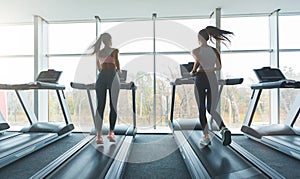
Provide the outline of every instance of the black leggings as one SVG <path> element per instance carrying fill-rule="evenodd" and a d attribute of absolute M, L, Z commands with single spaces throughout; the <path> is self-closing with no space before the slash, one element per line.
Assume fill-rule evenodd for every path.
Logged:
<path fill-rule="evenodd" d="M 103 118 L 106 101 L 107 88 L 109 92 L 110 104 L 110 112 L 109 116 L 110 130 L 114 130 L 115 124 L 116 124 L 117 114 L 117 105 L 120 88 L 120 81 L 116 71 L 114 70 L 101 70 L 98 76 L 96 83 L 97 106 L 96 116 L 94 121 L 96 129 L 100 132 L 102 130 Z"/>
<path fill-rule="evenodd" d="M 225 127 L 224 123 L 220 115 L 216 110 L 218 102 L 218 84 L 216 76 L 214 72 L 199 72 L 195 77 L 195 89 L 194 89 L 197 105 L 198 105 L 199 115 L 200 122 L 203 129 L 204 134 L 208 134 L 207 120 L 206 115 L 206 110 L 211 114 L 212 118 L 216 121 L 219 128 Z"/>

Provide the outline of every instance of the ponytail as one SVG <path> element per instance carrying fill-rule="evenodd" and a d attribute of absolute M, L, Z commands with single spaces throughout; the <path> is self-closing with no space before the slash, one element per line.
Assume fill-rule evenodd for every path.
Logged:
<path fill-rule="evenodd" d="M 92 55 L 93 55 L 99 51 L 100 49 L 102 41 L 106 47 L 106 45 L 108 45 L 111 40 L 111 35 L 108 33 L 104 33 L 102 34 L 101 34 L 97 41 L 89 48 L 92 49 L 93 49 Z"/>
<path fill-rule="evenodd" d="M 97 41 L 89 48 L 92 49 L 93 49 L 92 55 L 95 55 L 93 54 L 97 53 L 98 50 L 99 52 L 101 45 L 101 44 L 103 40 L 101 39 L 103 39 L 102 36 L 104 35 L 101 34 Z"/>
<path fill-rule="evenodd" d="M 211 40 L 213 42 L 211 38 L 211 37 L 215 39 L 216 40 L 224 41 L 228 41 L 229 43 L 231 42 L 229 38 L 228 39 L 227 35 L 234 35 L 234 33 L 229 31 L 219 29 L 219 28 L 212 26 L 207 26 L 206 28 L 199 31 L 199 35 L 201 35 L 207 42 L 207 40 Z"/>

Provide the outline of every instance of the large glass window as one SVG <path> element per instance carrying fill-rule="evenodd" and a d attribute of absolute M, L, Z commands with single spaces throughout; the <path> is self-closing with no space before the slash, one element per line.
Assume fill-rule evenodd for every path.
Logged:
<path fill-rule="evenodd" d="M 279 48 L 282 49 L 299 49 L 299 39 L 298 35 L 297 35 L 300 30 L 299 22 L 300 20 L 300 15 L 296 16 L 279 16 L 279 41 L 280 43 Z"/>
<path fill-rule="evenodd" d="M 95 59 L 93 56 L 85 55 L 81 56 L 77 54 L 85 54 L 96 38 L 96 27 L 95 23 L 68 23 L 66 24 L 49 24 L 49 68 L 61 71 L 63 71 L 59 83 L 66 86 L 65 94 L 67 103 L 71 114 L 72 121 L 75 126 L 75 130 L 89 131 L 93 126 L 93 122 L 87 95 L 85 90 L 75 90 L 70 86 L 70 82 L 90 83 L 95 82 L 96 74 Z M 53 91 L 49 91 L 49 121 L 57 121 L 64 122 L 63 116 L 56 93 Z M 56 57 L 50 56 L 53 54 L 60 55 Z"/>
<path fill-rule="evenodd" d="M 269 66 L 269 53 L 228 53 L 221 55 L 223 67 L 221 73 L 221 79 L 234 78 L 242 78 L 244 79 L 243 83 L 239 85 L 229 86 L 224 86 L 220 101 L 221 103 L 221 115 L 225 121 L 228 126 L 232 128 L 240 128 L 245 116 L 248 109 L 248 105 L 252 94 L 252 91 L 250 87 L 253 83 L 257 83 L 258 81 L 253 70 L 265 66 Z M 270 113 L 269 103 L 270 95 L 268 91 L 263 93 L 261 98 L 252 123 L 267 123 L 270 119 L 269 115 Z"/>
<path fill-rule="evenodd" d="M 209 25 L 209 19 L 183 19 L 181 20 L 156 20 L 155 40 L 156 51 L 160 54 L 156 56 L 156 74 L 157 78 L 156 87 L 156 98 L 157 104 L 156 108 L 157 114 L 157 124 L 167 126 L 170 112 L 170 104 L 172 95 L 170 82 L 174 82 L 176 78 L 181 78 L 180 68 L 180 64 L 184 64 L 190 62 L 195 62 L 190 52 L 199 45 L 198 42 L 197 35 L 199 30 Z M 189 119 L 198 117 L 198 112 L 194 94 L 194 87 L 192 83 L 187 85 L 183 85 L 177 86 L 175 97 L 173 119 L 181 118 Z"/>
<path fill-rule="evenodd" d="M 80 54 L 86 52 L 86 51 L 95 40 L 96 38 L 96 28 L 95 23 L 70 23 L 66 24 L 49 24 L 48 29 L 49 27 L 49 54 Z"/>
<path fill-rule="evenodd" d="M 280 55 L 280 68 L 284 74 L 287 79 L 291 79 L 295 80 L 300 81 L 300 62 L 297 57 L 300 55 L 300 52 L 281 52 Z M 300 91 L 297 89 L 280 89 L 280 122 L 283 123 L 295 100 Z M 300 128 L 300 121 L 298 118 L 295 125 Z"/>
<path fill-rule="evenodd" d="M 26 25 L 1 25 L 0 28 L 0 81 L 1 84 L 13 84 L 33 82 L 34 78 L 33 67 L 34 67 L 33 60 L 33 52 L 34 47 L 33 43 L 34 41 L 33 34 L 33 25 L 30 24 Z M 0 110 L 1 112 L 12 128 L 18 126 L 25 126 L 29 124 L 29 120 L 28 120 L 16 94 L 14 90 L 0 90 L 0 102 L 1 100 Z M 29 108 L 33 106 L 33 90 L 29 90 L 22 93 L 28 98 Z"/>
<path fill-rule="evenodd" d="M 128 76 L 127 81 L 134 81 L 138 87 L 137 92 L 137 107 L 138 127 L 144 127 L 158 125 L 167 125 L 170 97 L 170 81 L 181 77 L 179 64 L 195 61 L 189 53 L 192 49 L 198 46 L 197 37 L 198 31 L 210 24 L 210 19 L 155 20 L 155 27 L 152 19 L 140 21 L 108 22 L 98 22 L 100 33 L 107 32 L 112 35 L 113 47 L 120 49 L 120 61 L 122 69 L 128 70 Z M 243 84 L 234 86 L 225 86 L 221 98 L 220 104 L 221 114 L 230 128 L 240 127 L 247 110 L 252 91 L 250 85 L 258 82 L 254 74 L 253 69 L 269 65 L 270 54 L 266 52 L 255 52 L 269 49 L 269 16 L 262 17 L 222 17 L 221 22 L 221 29 L 232 31 L 235 35 L 231 37 L 231 44 L 221 46 L 222 65 L 221 78 L 244 78 Z M 63 71 L 60 83 L 66 86 L 65 94 L 77 130 L 89 130 L 93 125 L 92 117 L 86 91 L 70 88 L 70 82 L 94 83 L 97 71 L 94 56 L 85 55 L 81 56 L 77 54 L 85 54 L 96 38 L 96 22 L 81 23 L 61 23 L 49 24 L 48 52 L 49 58 L 49 68 Z M 34 38 L 33 25 L 10 25 L 0 26 L 0 70 L 0 83 L 22 83 L 34 81 L 33 66 Z M 294 35 L 300 28 L 294 23 L 299 21 L 300 15 L 296 16 L 279 16 L 279 48 L 287 50 L 280 53 L 280 68 L 288 79 L 300 80 L 299 66 L 296 57 L 300 55 L 298 51 L 298 42 Z M 183 85 L 177 88 L 175 105 L 174 118 L 195 118 L 199 115 L 195 113 L 197 107 L 194 100 L 193 85 Z M 0 105 L 1 111 L 7 119 L 20 119 L 25 121 L 26 116 L 22 114 L 20 107 L 11 106 L 17 99 L 13 91 L 7 91 L 1 90 L 0 95 L 1 100 L 5 101 L 5 105 Z M 132 117 L 128 110 L 131 110 L 131 92 L 122 90 L 119 102 L 119 123 L 131 123 Z M 265 89 L 254 118 L 254 123 L 268 123 L 270 110 L 270 92 Z M 298 95 L 298 91 L 293 89 L 280 89 L 280 118 L 282 124 L 292 104 L 292 100 Z M 55 93 L 49 92 L 49 118 L 51 122 L 62 117 L 61 109 L 57 108 L 58 101 Z M 156 60 L 156 97 L 153 93 L 154 85 L 154 59 Z M 153 123 L 154 106 L 153 102 L 156 98 L 156 124 Z M 29 101 L 33 100 L 33 92 L 27 90 Z M 244 53 L 235 53 L 235 49 L 245 51 Z M 97 102 L 93 91 L 93 104 Z M 26 124 L 12 120 L 18 125 Z M 104 115 L 108 116 L 108 109 Z M 154 57 L 154 50 L 157 52 Z M 297 120 L 296 125 L 300 126 Z"/>
<path fill-rule="evenodd" d="M 194 60 L 189 52 L 198 46 L 197 37 L 198 31 L 210 24 L 209 19 L 184 19 L 180 20 L 155 20 L 155 32 L 152 20 L 121 22 L 102 22 L 98 24 L 100 33 L 107 32 L 112 34 L 113 46 L 121 51 L 119 57 L 122 69 L 128 70 L 128 76 L 127 81 L 134 81 L 138 87 L 136 100 L 137 106 L 137 121 L 138 127 L 144 127 L 156 125 L 167 125 L 171 93 L 170 86 L 170 81 L 181 77 L 179 65 L 183 63 L 193 62 Z M 221 78 L 244 78 L 243 84 L 234 86 L 225 86 L 221 98 L 220 104 L 221 114 L 230 128 L 239 128 L 247 111 L 252 91 L 250 85 L 258 82 L 252 69 L 268 66 L 270 57 L 269 52 L 254 52 L 269 49 L 269 17 L 237 17 L 235 18 L 222 18 L 222 29 L 231 31 L 235 34 L 231 39 L 232 43 L 227 46 L 222 45 L 222 65 Z M 81 127 L 92 125 L 92 118 L 88 104 L 86 92 L 72 89 L 69 85 L 70 81 L 87 82 L 91 83 L 96 81 L 96 67 L 93 56 L 77 57 L 51 57 L 51 54 L 78 54 L 84 52 L 95 40 L 96 28 L 95 23 L 79 23 L 75 24 L 49 24 L 49 67 L 64 71 L 60 83 L 65 84 L 67 88 L 66 93 L 69 99 L 73 121 L 79 127 L 87 129 L 89 127 Z M 175 105 L 174 118 L 197 118 L 198 115 L 193 93 L 193 85 L 183 85 L 177 88 Z M 266 90 L 261 98 L 259 108 L 256 113 L 254 123 L 269 121 L 270 106 L 269 102 L 270 94 Z M 123 91 L 119 103 L 119 122 L 130 123 L 132 118 L 128 111 L 131 104 L 130 93 Z M 154 71 L 154 48 L 157 53 L 155 57 L 156 63 L 156 97 L 153 92 Z M 156 100 L 156 124 L 153 123 L 154 105 L 153 106 L 154 96 Z M 80 124 L 83 113 L 88 114 L 90 122 L 83 120 L 85 124 Z M 232 53 L 228 50 L 245 50 L 245 53 Z M 108 110 L 105 111 L 106 119 L 108 119 Z M 87 71 L 85 75 L 81 75 L 83 71 Z M 95 106 L 96 101 L 94 96 L 93 102 Z M 77 29 L 84 29 L 84 33 Z M 79 37 L 78 34 L 86 34 Z M 251 53 L 246 51 L 251 49 Z M 261 28 L 252 28 L 257 26 Z"/>
<path fill-rule="evenodd" d="M 198 33 L 200 29 L 204 28 L 209 25 L 209 19 L 186 19 L 184 20 L 160 20 L 156 21 L 156 51 L 159 52 L 190 52 L 190 51 L 198 46 Z"/>
<path fill-rule="evenodd" d="M 0 25 L 0 51 L 0 55 L 33 55 L 34 47 L 34 40 L 33 25 L 29 24 L 30 25 L 7 25 L 9 26 Z"/>
<path fill-rule="evenodd" d="M 153 55 L 132 55 L 128 56 L 121 56 L 119 61 L 126 60 L 130 61 L 121 68 L 128 71 L 128 81 L 133 81 L 137 87 L 136 96 L 136 105 L 137 125 L 140 129 L 149 126 L 153 126 L 153 89 Z M 123 106 L 127 106 L 133 104 L 124 101 Z"/>
<path fill-rule="evenodd" d="M 93 56 L 78 56 L 76 57 L 53 57 L 49 58 L 49 68 L 54 69 L 59 71 L 63 71 L 59 83 L 66 86 L 65 94 L 68 106 L 71 114 L 72 122 L 74 123 L 76 130 L 83 130 L 89 129 L 93 126 L 93 122 L 88 101 L 88 97 L 86 91 L 82 90 L 76 90 L 70 87 L 70 82 L 92 83 L 95 82 L 96 75 L 95 66 L 95 60 Z M 57 95 L 54 91 L 49 91 L 49 121 L 64 121 L 62 111 L 60 107 Z"/>
<path fill-rule="evenodd" d="M 130 21 L 126 22 L 119 23 L 115 22 L 106 22 L 100 23 L 100 32 L 102 33 L 107 32 L 111 34 L 112 38 L 113 47 L 119 49 L 121 54 L 122 53 L 127 53 L 148 52 L 153 52 L 153 22 L 151 21 Z"/>
<path fill-rule="evenodd" d="M 14 84 L 31 82 L 34 81 L 34 75 L 33 71 L 34 66 L 32 57 L 9 58 L 4 57 L 0 57 L 0 83 Z"/>
<path fill-rule="evenodd" d="M 230 31 L 234 33 L 234 35 L 230 37 L 231 43 L 221 44 L 221 50 L 229 53 L 222 53 L 222 65 L 221 78 L 244 78 L 243 84 L 231 86 L 225 86 L 221 95 L 220 104 L 221 114 L 227 125 L 232 128 L 239 129 L 241 126 L 247 111 L 249 102 L 252 94 L 251 85 L 258 82 L 253 71 L 253 69 L 259 68 L 270 65 L 270 55 L 266 52 L 254 52 L 256 51 L 267 50 L 270 48 L 269 41 L 269 19 L 266 15 L 265 17 L 230 17 L 221 19 L 221 29 Z M 253 124 L 262 123 L 269 123 L 270 119 L 270 105 L 269 103 L 270 95 L 269 91 L 264 91 L 261 97 L 253 120 Z M 245 53 L 230 53 L 229 50 L 245 50 Z M 252 28 L 254 27 L 260 27 L 258 28 Z M 252 52 L 247 52 L 247 50 Z"/>
<path fill-rule="evenodd" d="M 280 49 L 284 49 L 288 51 L 284 52 L 280 52 L 280 57 L 279 63 L 280 67 L 287 79 L 293 79 L 299 81 L 300 79 L 300 74 L 299 61 L 298 56 L 300 55 L 299 40 L 295 34 L 300 30 L 300 26 L 296 24 L 300 19 L 300 15 L 295 15 L 291 16 L 279 16 L 279 38 L 280 46 L 279 44 Z M 280 123 L 284 123 L 284 121 L 294 102 L 296 98 L 300 91 L 296 89 L 280 89 Z M 295 123 L 295 127 L 300 127 L 300 121 L 299 116 Z M 299 50 L 292 52 L 288 50 L 295 50 Z"/>
<path fill-rule="evenodd" d="M 153 23 L 150 19 L 149 21 L 132 21 L 120 23 L 114 23 L 104 22 L 100 24 L 101 33 L 106 32 L 110 33 L 112 35 L 113 47 L 119 49 L 120 53 L 119 57 L 121 68 L 128 71 L 127 74 L 127 81 L 133 81 L 137 86 L 136 97 L 137 121 L 137 125 L 140 129 L 144 127 L 153 126 L 153 54 Z M 118 107 L 119 113 L 118 112 L 119 122 L 124 122 L 128 124 L 132 124 L 132 105 L 131 94 L 124 90 L 121 90 Z M 108 109 L 105 112 L 108 120 Z"/>
<path fill-rule="evenodd" d="M 25 126 L 29 125 L 29 121 L 22 106 L 21 105 L 20 101 L 16 94 L 16 92 L 12 90 L 7 90 L 9 91 L 0 91 L 0 95 L 1 103 L 0 107 L 1 111 L 2 114 L 7 121 L 8 123 L 11 127 L 11 129 L 18 129 Z M 28 99 L 27 101 L 29 106 L 27 106 L 33 110 L 33 92 L 29 91 L 23 92 L 22 90 L 21 92 L 26 99 Z"/>
<path fill-rule="evenodd" d="M 266 15 L 266 17 L 250 17 L 228 18 L 222 18 L 221 21 L 221 28 L 225 30 L 232 31 L 234 34 L 231 39 L 231 43 L 228 47 L 232 50 L 252 50 L 265 49 L 269 49 L 269 19 Z M 227 48 L 224 46 L 222 46 L 222 50 L 224 50 Z"/>

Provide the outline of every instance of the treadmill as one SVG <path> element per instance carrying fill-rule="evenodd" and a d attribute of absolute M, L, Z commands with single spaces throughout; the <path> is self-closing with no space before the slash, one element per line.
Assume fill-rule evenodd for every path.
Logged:
<path fill-rule="evenodd" d="M 268 146 L 291 156 L 297 159 L 300 159 L 300 131 L 294 128 L 293 126 L 299 114 L 300 110 L 300 92 L 294 102 L 292 107 L 287 116 L 284 124 L 253 125 L 252 126 L 253 117 L 259 101 L 263 89 L 268 89 L 289 88 L 300 89 L 300 81 L 291 80 L 287 79 L 280 70 L 281 69 L 266 67 L 264 67 L 260 69 L 254 69 L 255 74 L 258 78 L 259 82 L 258 84 L 254 84 L 250 87 L 253 91 L 249 104 L 248 110 L 243 123 L 241 130 L 245 135 L 252 139 L 262 143 Z"/>
<path fill-rule="evenodd" d="M 2 114 L 0 110 L 0 135 L 2 135 L 6 130 L 10 128 L 9 124 L 5 121 L 3 114 Z"/>
<path fill-rule="evenodd" d="M 211 126 L 210 133 L 209 133 L 211 140 L 211 145 L 207 146 L 202 146 L 199 142 L 203 135 L 202 128 L 199 119 L 183 119 L 173 120 L 173 115 L 175 96 L 175 90 L 177 85 L 181 85 L 194 84 L 194 81 L 192 77 L 187 75 L 182 78 L 178 78 L 173 82 L 171 82 L 172 88 L 172 92 L 171 111 L 170 120 L 176 142 L 178 145 L 192 177 L 193 178 L 267 178 L 284 178 L 276 171 L 271 168 L 251 154 L 237 144 L 233 141 L 229 146 L 223 146 L 221 136 L 218 131 L 215 131 L 216 126 Z M 236 85 L 243 82 L 243 78 L 237 78 L 235 79 L 227 79 L 219 81 L 219 97 L 224 85 Z M 190 63 L 187 65 L 181 65 L 181 69 L 185 66 L 190 66 L 191 69 L 194 64 Z"/>
<path fill-rule="evenodd" d="M 20 132 L 16 132 L 6 131 L 10 129 L 10 126 L 6 121 L 2 113 L 1 112 L 0 110 L 0 141 L 8 138 L 13 137 L 20 134 Z"/>
<path fill-rule="evenodd" d="M 132 104 L 133 126 L 125 125 L 116 125 L 114 132 L 116 136 L 116 142 L 109 142 L 104 135 L 107 135 L 109 128 L 107 125 L 103 126 L 104 144 L 95 144 L 95 130 L 92 130 L 82 141 L 35 174 L 31 178 L 107 178 L 120 178 L 122 174 L 133 143 L 136 132 L 136 116 L 135 95 L 136 87 L 133 82 L 126 83 L 126 79 L 127 71 L 123 70 L 120 78 L 122 90 L 132 90 Z M 75 89 L 87 91 L 92 116 L 95 117 L 95 112 L 92 101 L 91 94 L 91 90 L 95 90 L 95 83 L 87 84 L 71 82 L 71 86 Z"/>
<path fill-rule="evenodd" d="M 71 123 L 71 119 L 69 110 L 63 92 L 65 86 L 56 83 L 58 80 L 61 73 L 60 71 L 50 70 L 45 71 L 41 71 L 36 80 L 36 81 L 24 84 L 0 84 L 0 90 L 13 90 L 15 91 L 23 109 L 31 125 L 20 130 L 22 131 L 17 131 L 12 135 L 8 133 L 4 133 L 3 138 L 0 142 L 0 168 L 1 168 L 31 153 L 69 134 L 74 128 L 73 124 Z M 56 90 L 61 107 L 64 116 L 65 124 L 61 124 L 46 122 L 39 122 L 26 99 L 26 96 L 21 92 L 24 90 Z"/>

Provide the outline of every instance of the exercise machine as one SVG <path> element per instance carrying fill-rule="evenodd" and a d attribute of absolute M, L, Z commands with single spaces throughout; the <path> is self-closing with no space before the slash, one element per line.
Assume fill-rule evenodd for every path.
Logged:
<path fill-rule="evenodd" d="M 300 159 L 300 131 L 294 128 L 293 126 L 296 121 L 300 111 L 300 92 L 295 99 L 294 103 L 285 120 L 284 124 L 276 124 L 254 125 L 252 124 L 254 115 L 263 90 L 268 89 L 290 88 L 299 89 L 300 87 L 300 82 L 298 81 L 286 79 L 286 78 L 280 70 L 281 69 L 266 67 L 259 69 L 255 69 L 254 71 L 259 80 L 259 83 L 251 85 L 251 88 L 253 91 L 249 104 L 247 112 L 241 130 L 244 134 L 250 138 L 291 156 L 295 158 Z"/>
<path fill-rule="evenodd" d="M 38 172 L 30 178 L 120 178 L 126 163 L 126 159 L 128 158 L 136 132 L 136 116 L 135 95 L 136 85 L 132 82 L 126 83 L 126 76 L 120 76 L 121 82 L 121 90 L 132 90 L 132 106 L 133 122 L 132 126 L 126 125 L 116 125 L 114 132 L 116 136 L 116 142 L 109 142 L 104 136 L 104 144 L 98 145 L 95 142 L 95 133 L 93 130 L 80 142 L 61 156 Z M 93 106 L 91 94 L 92 90 L 95 90 L 95 83 L 87 84 L 71 82 L 71 87 L 75 89 L 87 91 L 91 112 L 93 119 L 95 115 L 95 111 Z M 105 136 L 108 132 L 108 127 L 104 126 L 103 133 Z M 127 73 L 123 71 L 121 75 L 126 75 Z"/>
<path fill-rule="evenodd" d="M 223 146 L 221 136 L 218 131 L 210 130 L 211 145 L 207 146 L 200 146 L 200 140 L 203 136 L 202 128 L 199 119 L 182 119 L 174 120 L 173 116 L 176 86 L 183 85 L 194 84 L 194 81 L 192 77 L 187 75 L 185 77 L 183 74 L 183 78 L 179 78 L 172 82 L 171 81 L 172 89 L 171 111 L 170 120 L 174 136 L 187 165 L 191 175 L 194 178 L 248 178 L 252 177 L 263 178 L 283 178 L 280 174 L 265 164 L 233 141 L 229 146 Z M 227 79 L 219 81 L 219 97 L 224 85 L 236 85 L 243 82 L 243 78 L 238 78 L 236 79 Z M 192 66 L 191 62 L 189 66 Z"/>
<path fill-rule="evenodd" d="M 29 127 L 25 127 L 14 136 L 4 137 L 6 138 L 0 141 L 0 168 L 5 166 L 49 144 L 70 134 L 74 127 L 72 123 L 70 113 L 65 99 L 64 92 L 65 86 L 56 83 L 58 80 L 61 72 L 53 70 L 46 71 L 42 71 L 34 82 L 27 83 L 23 84 L 0 84 L 0 90 L 13 90 L 15 91 L 23 109 L 30 123 Z M 30 107 L 29 103 L 27 101 L 26 96 L 21 92 L 25 90 L 55 90 L 57 94 L 64 117 L 65 124 L 61 124 L 46 122 L 40 122 L 37 118 L 35 114 Z"/>
<path fill-rule="evenodd" d="M 0 135 L 4 133 L 3 132 L 10 128 L 9 124 L 5 121 L 3 114 L 0 112 Z"/>

